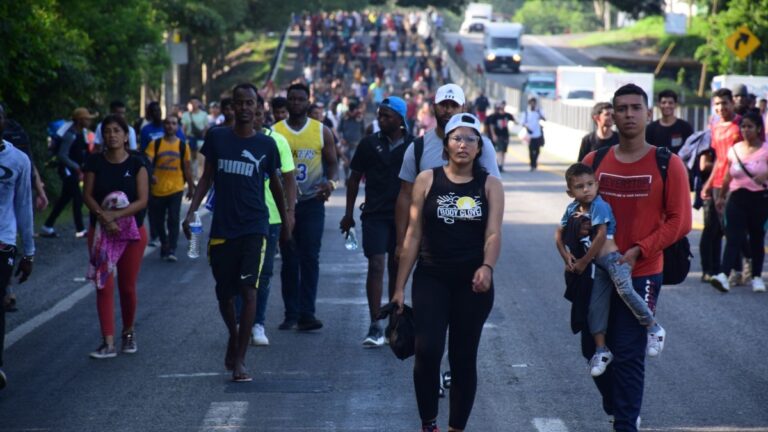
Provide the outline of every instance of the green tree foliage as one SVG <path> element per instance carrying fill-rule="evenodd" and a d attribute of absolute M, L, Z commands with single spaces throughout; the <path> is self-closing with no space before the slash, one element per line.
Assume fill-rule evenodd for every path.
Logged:
<path fill-rule="evenodd" d="M 738 74 L 746 74 L 748 70 L 748 62 L 737 58 L 726 45 L 726 39 L 741 26 L 746 24 L 750 31 L 758 37 L 762 44 L 751 55 L 753 67 L 752 74 L 759 75 L 768 75 L 768 60 L 765 47 L 768 46 L 768 0 L 730 0 L 726 8 L 719 11 L 716 15 L 710 16 L 709 25 L 710 42 L 699 47 L 696 53 L 696 59 L 707 62 L 710 72 L 717 74 L 733 73 Z"/>
<path fill-rule="evenodd" d="M 514 14 L 514 21 L 524 23 L 528 32 L 536 34 L 557 34 L 579 32 L 594 30 L 598 24 L 590 3 L 581 2 L 577 0 L 529 0 Z"/>
<path fill-rule="evenodd" d="M 0 97 L 12 117 L 23 125 L 30 135 L 37 161 L 43 161 L 45 152 L 45 124 L 57 118 L 66 118 L 76 106 L 87 106 L 104 113 L 111 98 L 120 98 L 129 103 L 136 101 L 142 79 L 156 76 L 166 63 L 161 37 L 164 27 L 159 16 L 153 11 L 151 0 L 122 0 L 118 2 L 104 2 L 97 0 L 25 0 L 25 1 L 0 1 Z"/>

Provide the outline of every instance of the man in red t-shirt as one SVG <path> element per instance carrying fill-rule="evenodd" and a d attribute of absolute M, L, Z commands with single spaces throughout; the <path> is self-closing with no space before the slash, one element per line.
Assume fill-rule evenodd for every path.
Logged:
<path fill-rule="evenodd" d="M 645 128 L 650 115 L 647 95 L 639 86 L 628 84 L 618 89 L 613 98 L 614 120 L 619 132 L 619 143 L 611 148 L 600 163 L 595 172 L 602 198 L 610 204 L 616 220 L 615 242 L 624 256 L 620 260 L 631 265 L 634 289 L 646 300 L 651 310 L 655 312 L 663 274 L 663 250 L 687 234 L 691 228 L 691 209 L 686 168 L 678 156 L 672 154 L 667 171 L 666 189 L 656 161 L 656 147 L 645 141 Z M 614 431 L 635 432 L 642 403 L 646 349 L 648 340 L 647 332 L 614 290 L 612 295 L 606 341 L 615 358 L 604 374 L 594 379 L 603 399 L 603 407 L 607 414 L 614 416 Z M 582 332 L 582 353 L 589 359 L 596 348 L 588 332 Z M 583 163 L 591 166 L 595 156 L 594 151 L 585 157 Z M 597 270 L 595 278 L 610 278 L 603 270 Z"/>
<path fill-rule="evenodd" d="M 727 168 L 727 152 L 736 143 L 742 140 L 739 127 L 740 117 L 735 112 L 732 91 L 726 88 L 721 88 L 713 93 L 713 102 L 715 113 L 719 121 L 711 125 L 711 146 L 715 153 L 715 164 L 711 175 L 702 188 L 701 197 L 704 201 L 704 227 L 700 240 L 700 249 L 702 272 L 702 280 L 706 282 L 713 275 L 720 273 L 722 241 L 724 233 L 720 214 L 715 210 L 715 202 L 720 192 Z"/>

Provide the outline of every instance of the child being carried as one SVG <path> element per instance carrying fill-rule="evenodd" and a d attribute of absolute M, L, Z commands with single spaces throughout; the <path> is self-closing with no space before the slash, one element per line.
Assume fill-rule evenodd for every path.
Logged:
<path fill-rule="evenodd" d="M 652 312 L 645 301 L 634 289 L 632 281 L 632 267 L 624 262 L 613 237 L 616 230 L 616 222 L 609 204 L 598 195 L 598 183 L 591 167 L 581 163 L 570 165 L 565 175 L 568 195 L 575 200 L 568 206 L 561 221 L 561 226 L 556 232 L 556 242 L 558 250 L 564 261 L 567 271 L 580 274 L 586 269 L 593 260 L 598 268 L 608 274 L 611 278 L 595 277 L 590 298 L 587 321 L 596 346 L 596 351 L 589 363 L 591 376 L 601 376 L 613 359 L 613 355 L 606 345 L 605 338 L 610 306 L 611 283 L 615 286 L 620 297 L 638 320 L 640 324 L 646 327 L 648 334 L 647 355 L 653 357 L 658 356 L 664 347 L 665 331 L 655 320 Z M 570 218 L 589 216 L 593 233 L 592 244 L 584 256 L 577 259 L 565 245 L 563 238 L 563 230 L 567 225 Z"/>

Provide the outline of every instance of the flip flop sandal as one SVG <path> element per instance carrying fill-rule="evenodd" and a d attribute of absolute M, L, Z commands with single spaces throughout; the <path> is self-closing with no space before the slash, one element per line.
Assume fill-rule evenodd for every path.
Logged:
<path fill-rule="evenodd" d="M 240 383 L 249 382 L 253 381 L 253 378 L 248 375 L 246 372 L 239 374 L 233 374 L 233 376 L 232 381 Z"/>

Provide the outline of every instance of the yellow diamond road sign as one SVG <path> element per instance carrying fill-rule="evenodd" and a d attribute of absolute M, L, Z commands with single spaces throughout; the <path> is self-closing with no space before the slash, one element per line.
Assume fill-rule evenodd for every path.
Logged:
<path fill-rule="evenodd" d="M 726 44 L 731 51 L 742 60 L 746 59 L 761 43 L 759 39 L 752 33 L 746 25 L 742 25 L 726 39 Z"/>

